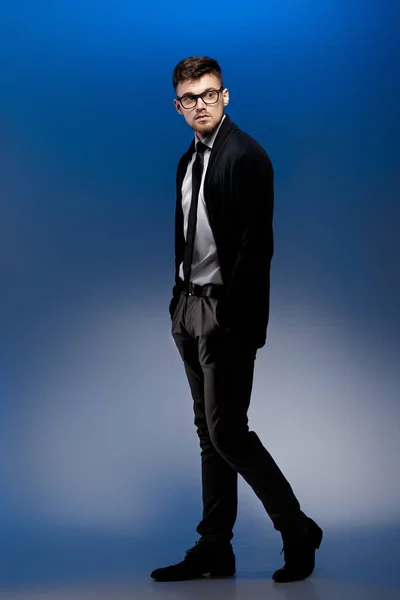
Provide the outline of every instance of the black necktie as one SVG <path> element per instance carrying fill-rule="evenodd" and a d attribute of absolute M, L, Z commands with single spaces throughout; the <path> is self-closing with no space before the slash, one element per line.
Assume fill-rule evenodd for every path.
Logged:
<path fill-rule="evenodd" d="M 196 158 L 192 170 L 192 196 L 187 229 L 186 240 L 183 264 L 184 282 L 185 286 L 189 285 L 194 244 L 194 240 L 196 228 L 197 215 L 198 199 L 204 162 L 204 151 L 209 148 L 201 142 L 198 142 L 196 148 Z"/>

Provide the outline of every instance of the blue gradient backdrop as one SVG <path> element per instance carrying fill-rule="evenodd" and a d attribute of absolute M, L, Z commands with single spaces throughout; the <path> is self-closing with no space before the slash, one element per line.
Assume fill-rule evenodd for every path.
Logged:
<path fill-rule="evenodd" d="M 199 448 L 192 419 L 192 405 L 183 367 L 171 338 L 168 308 L 174 277 L 175 168 L 191 139 L 191 131 L 174 109 L 171 76 L 174 65 L 187 55 L 207 54 L 219 60 L 231 98 L 227 112 L 234 121 L 267 149 L 276 170 L 275 253 L 272 270 L 271 316 L 268 343 L 258 354 L 250 421 L 292 483 L 303 507 L 327 528 L 365 537 L 367 531 L 398 531 L 400 520 L 400 486 L 398 477 L 400 276 L 399 207 L 399 80 L 398 3 L 386 1 L 359 0 L 185 3 L 106 1 L 17 1 L 0 3 L 0 287 L 0 526 L 5 543 L 1 555 L 2 577 L 9 582 L 82 575 L 95 570 L 147 569 L 174 547 L 178 553 L 193 543 L 201 508 Z M 242 564 L 270 536 L 276 550 L 279 543 L 257 499 L 241 481 L 237 544 L 243 551 Z M 361 560 L 351 571 L 372 575 Z M 398 580 L 393 564 L 385 562 L 386 575 Z"/>

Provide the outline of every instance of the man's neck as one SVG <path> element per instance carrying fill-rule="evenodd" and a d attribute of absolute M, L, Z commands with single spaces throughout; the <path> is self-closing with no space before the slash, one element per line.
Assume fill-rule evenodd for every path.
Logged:
<path fill-rule="evenodd" d="M 219 122 L 212 130 L 204 134 L 200 132 L 196 132 L 196 136 L 197 140 L 202 142 L 210 136 L 212 136 L 214 132 L 215 132 L 219 125 Z"/>

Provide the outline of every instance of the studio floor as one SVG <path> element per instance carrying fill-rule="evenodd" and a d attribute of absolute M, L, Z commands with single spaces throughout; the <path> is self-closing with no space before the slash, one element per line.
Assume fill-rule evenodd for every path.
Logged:
<path fill-rule="evenodd" d="M 189 547 L 187 533 L 178 533 L 173 537 L 164 532 L 142 539 L 129 535 L 119 537 L 92 535 L 86 533 L 37 529 L 4 536 L 0 552 L 0 600 L 143 600 L 147 599 L 174 600 L 356 600 L 400 600 L 400 527 L 386 526 L 360 530 L 348 528 L 340 533 L 333 528 L 326 528 L 323 543 L 317 554 L 316 570 L 308 580 L 287 584 L 275 584 L 271 578 L 274 569 L 281 565 L 280 541 L 272 530 L 260 535 L 244 535 L 245 531 L 239 531 L 233 542 L 237 564 L 237 576 L 227 579 L 202 579 L 185 582 L 162 583 L 154 581 L 148 576 L 152 569 L 178 562 Z"/>
<path fill-rule="evenodd" d="M 200 580 L 185 582 L 164 583 L 160 584 L 138 577 L 129 582 L 99 583 L 94 582 L 78 585 L 46 586 L 36 589 L 25 589 L 2 592 L 0 596 L 1 600 L 126 600 L 130 599 L 201 600 L 262 600 L 266 599 L 279 600 L 400 600 L 400 586 L 377 585 L 365 582 L 352 583 L 329 579 L 316 575 L 306 581 L 279 585 L 264 577 L 238 572 L 235 578 L 228 580 Z"/>

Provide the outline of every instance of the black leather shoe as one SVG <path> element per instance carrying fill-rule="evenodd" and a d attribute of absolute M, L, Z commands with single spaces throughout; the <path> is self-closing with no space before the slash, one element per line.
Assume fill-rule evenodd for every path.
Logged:
<path fill-rule="evenodd" d="M 179 581 L 199 578 L 208 574 L 212 577 L 229 577 L 235 575 L 235 557 L 232 546 L 229 542 L 222 544 L 212 544 L 200 539 L 195 546 L 187 551 L 184 560 L 178 564 L 156 569 L 151 573 L 151 577 L 158 581 Z"/>
<path fill-rule="evenodd" d="M 284 554 L 285 563 L 283 567 L 275 572 L 272 577 L 275 582 L 282 583 L 290 582 L 305 579 L 311 575 L 315 567 L 315 550 L 319 548 L 322 540 L 323 534 L 322 529 L 311 519 L 307 517 L 307 529 L 305 533 L 297 536 L 289 537 L 283 537 L 284 546 L 282 551 Z"/>

